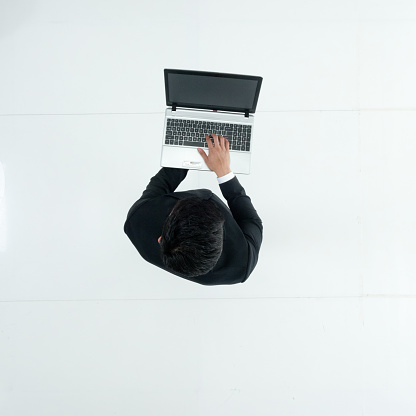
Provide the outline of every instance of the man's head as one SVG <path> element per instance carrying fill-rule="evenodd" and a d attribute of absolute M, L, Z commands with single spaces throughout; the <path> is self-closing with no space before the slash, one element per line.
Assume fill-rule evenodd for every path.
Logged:
<path fill-rule="evenodd" d="M 196 277 L 207 273 L 213 269 L 221 255 L 223 246 L 223 230 L 224 218 L 220 210 L 213 201 L 195 197 L 191 197 L 180 201 L 175 205 L 171 213 L 166 220 L 163 226 L 161 238 L 159 240 L 163 262 L 168 269 L 188 277 Z"/>

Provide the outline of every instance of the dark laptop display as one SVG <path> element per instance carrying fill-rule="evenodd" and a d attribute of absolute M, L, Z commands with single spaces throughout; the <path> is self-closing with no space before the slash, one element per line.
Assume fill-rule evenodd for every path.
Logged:
<path fill-rule="evenodd" d="M 247 113 L 254 113 L 256 108 L 262 81 L 261 77 L 242 75 L 207 72 L 166 69 L 164 71 L 165 78 L 166 102 L 168 106 L 218 110 Z"/>

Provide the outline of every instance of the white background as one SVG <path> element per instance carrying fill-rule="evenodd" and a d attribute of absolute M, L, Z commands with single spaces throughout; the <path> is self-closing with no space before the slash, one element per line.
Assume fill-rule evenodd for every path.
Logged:
<path fill-rule="evenodd" d="M 0 5 L 0 410 L 1 416 L 168 415 L 177 416 L 326 415 L 405 416 L 416 415 L 416 255 L 416 2 L 412 0 L 325 0 L 257 1 L 227 0 L 193 1 L 1 0 Z M 245 284 L 231 286 L 205 287 L 177 278 L 143 261 L 122 230 L 128 209 L 139 197 L 150 179 L 158 170 L 165 104 L 163 74 L 164 67 L 261 75 L 264 79 L 256 116 L 252 175 L 239 177 L 264 223 L 264 239 L 257 268 Z M 190 172 L 178 190 L 206 187 L 219 192 L 214 173 Z"/>

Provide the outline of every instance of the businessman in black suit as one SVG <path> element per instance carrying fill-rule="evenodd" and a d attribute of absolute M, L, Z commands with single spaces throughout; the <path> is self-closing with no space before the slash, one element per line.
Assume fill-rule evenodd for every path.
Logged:
<path fill-rule="evenodd" d="M 124 227 L 124 231 L 143 258 L 154 265 L 185 279 L 204 285 L 221 285 L 245 282 L 257 264 L 262 238 L 263 227 L 262 222 L 240 183 L 230 169 L 229 143 L 226 138 L 212 134 L 212 140 L 207 134 L 208 156 L 203 149 L 198 149 L 208 168 L 216 173 L 221 191 L 228 204 L 229 208 L 214 194 L 206 189 L 202 189 L 183 192 L 174 192 L 187 175 L 188 170 L 184 169 L 162 168 L 151 180 L 141 197 L 129 210 Z"/>

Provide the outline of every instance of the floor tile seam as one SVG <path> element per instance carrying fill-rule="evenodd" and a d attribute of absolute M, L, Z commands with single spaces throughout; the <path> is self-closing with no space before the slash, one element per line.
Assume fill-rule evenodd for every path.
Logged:
<path fill-rule="evenodd" d="M 258 300 L 329 300 L 352 299 L 416 299 L 416 294 L 412 295 L 398 295 L 376 294 L 363 294 L 365 295 L 347 296 L 314 296 L 270 297 L 208 297 L 186 298 L 149 298 L 103 299 L 44 299 L 36 300 L 38 299 L 16 300 L 0 300 L 0 304 L 11 303 L 36 303 L 43 302 L 47 303 L 60 302 L 64 303 L 73 302 L 85 303 L 88 302 L 125 302 L 144 301 L 148 302 L 153 301 L 197 301 L 220 300 L 239 300 L 243 301 Z"/>
<path fill-rule="evenodd" d="M 359 112 L 415 112 L 416 108 L 368 108 L 346 109 L 335 109 L 337 110 L 326 109 L 282 110 L 265 110 L 256 112 L 256 114 L 275 113 L 311 113 L 334 112 L 352 112 L 350 113 Z M 86 113 L 8 113 L 0 114 L 0 117 L 25 117 L 48 116 L 94 116 L 117 115 L 163 115 L 165 112 L 90 112 Z"/>
<path fill-rule="evenodd" d="M 0 114 L 0 117 L 16 117 L 23 116 L 21 117 L 52 116 L 87 116 L 110 115 L 160 115 L 165 113 L 163 112 L 87 112 L 85 113 L 10 113 Z"/>

